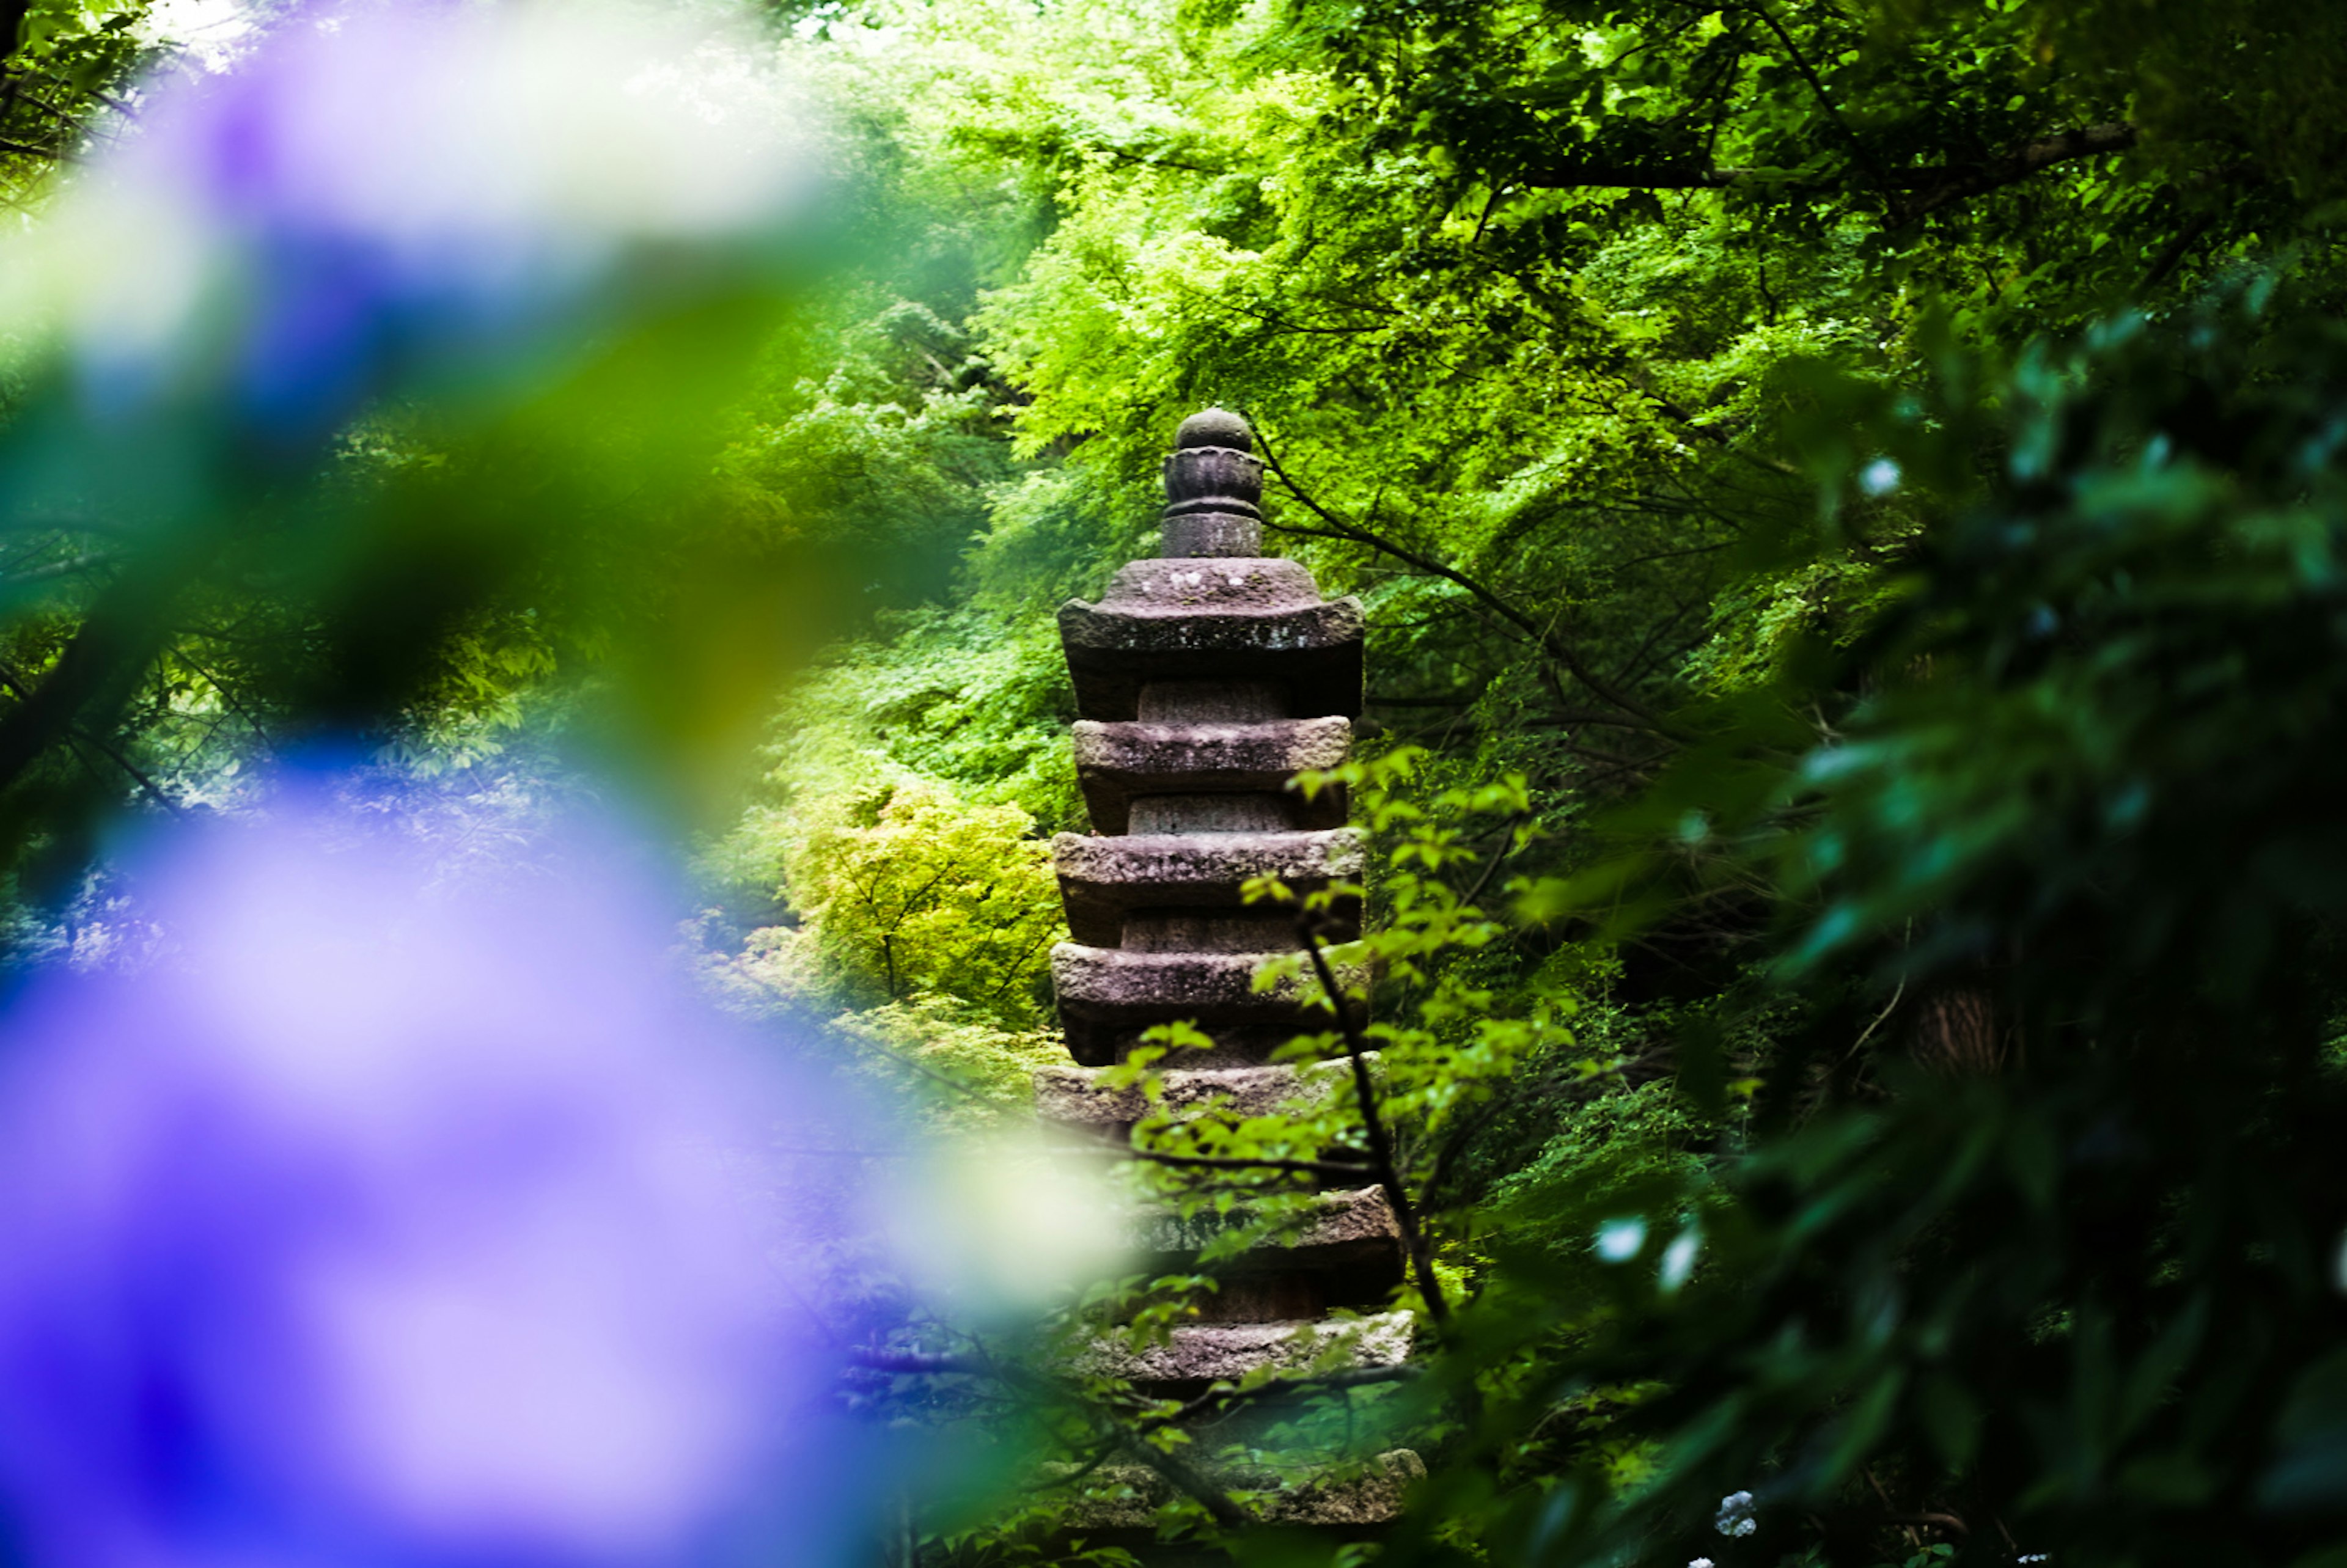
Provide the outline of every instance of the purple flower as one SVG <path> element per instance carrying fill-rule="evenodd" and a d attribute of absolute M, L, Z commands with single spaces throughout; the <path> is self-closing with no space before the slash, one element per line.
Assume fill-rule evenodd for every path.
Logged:
<path fill-rule="evenodd" d="M 824 1092 L 780 1075 L 670 978 L 658 901 L 589 853 L 507 878 L 446 873 L 384 825 L 334 808 L 313 790 L 254 824 L 211 828 L 151 856 L 139 886 L 164 953 L 132 974 L 39 978 L 10 1007 L 0 1063 L 0 1508 L 36 1568 L 267 1568 L 300 1564 L 617 1568 L 715 1562 L 784 1514 L 797 1563 L 819 1563 L 860 1520 L 858 1453 L 824 1413 L 834 1374 L 826 1335 L 790 1278 L 814 1230 L 842 1220 L 839 1196 L 778 1190 L 776 1138 L 837 1114 Z"/>
<path fill-rule="evenodd" d="M 45 302 L 57 308 L 87 404 L 117 418 L 169 405 L 198 408 L 282 446 L 304 450 L 378 394 L 527 378 L 541 360 L 628 316 L 741 282 L 800 251 L 819 173 L 805 104 L 747 42 L 593 5 L 403 3 L 299 10 L 227 73 L 160 84 L 112 151 L 70 189 L 34 257 Z"/>

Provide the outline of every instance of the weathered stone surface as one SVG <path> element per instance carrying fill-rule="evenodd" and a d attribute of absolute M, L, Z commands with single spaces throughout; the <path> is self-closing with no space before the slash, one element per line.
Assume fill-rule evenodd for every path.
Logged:
<path fill-rule="evenodd" d="M 1344 717 L 1327 717 L 1249 723 L 1108 723 L 1079 721 L 1073 733 L 1076 767 L 1092 824 L 1102 834 L 1125 834 L 1134 796 L 1225 793 L 1284 793 L 1292 825 L 1304 829 L 1333 828 L 1345 821 L 1347 804 L 1341 788 L 1322 789 L 1310 799 L 1285 786 L 1296 772 L 1336 768 L 1350 754 L 1351 725 Z"/>
<path fill-rule="evenodd" d="M 1336 1271 L 1290 1270 L 1218 1277 L 1214 1289 L 1195 1294 L 1189 1302 L 1196 1323 L 1237 1324 L 1320 1319 L 1337 1307 L 1369 1312 L 1386 1301 L 1393 1282 L 1389 1270 L 1381 1273 L 1374 1263 L 1366 1267 Z"/>
<path fill-rule="evenodd" d="M 1279 1050 L 1301 1032 L 1293 1018 L 1275 1017 L 1266 1020 L 1216 1020 L 1206 1022 L 1214 1044 L 1211 1049 L 1185 1048 L 1179 1056 L 1185 1069 L 1204 1071 L 1240 1071 L 1269 1063 Z M 1156 1020 L 1135 1020 L 1121 1026 L 1079 1023 L 1071 1029 L 1061 1018 L 1071 1059 L 1088 1067 L 1102 1067 L 1125 1061 L 1143 1042 L 1143 1037 Z"/>
<path fill-rule="evenodd" d="M 1274 1522 L 1337 1528 L 1364 1526 L 1389 1522 L 1399 1515 L 1406 1489 L 1427 1475 L 1425 1465 L 1414 1450 L 1394 1450 L 1377 1456 L 1372 1474 L 1350 1481 L 1311 1481 L 1266 1496 L 1261 1507 L 1266 1518 Z"/>
<path fill-rule="evenodd" d="M 1214 1265 L 1217 1273 L 1233 1276 L 1303 1269 L 1334 1269 L 1366 1264 L 1389 1265 L 1399 1279 L 1399 1231 L 1382 1190 L 1374 1186 L 1318 1194 L 1313 1200 L 1309 1218 L 1284 1236 Z M 1185 1268 L 1205 1245 L 1227 1227 L 1251 1222 L 1254 1215 L 1243 1206 L 1228 1215 L 1203 1214 L 1185 1219 L 1165 1211 L 1138 1215 L 1137 1248 L 1144 1256 L 1144 1266 L 1167 1274 Z"/>
<path fill-rule="evenodd" d="M 1181 446 L 1162 460 L 1162 472 L 1167 516 L 1198 512 L 1219 511 L 1259 516 L 1264 464 L 1261 459 L 1235 447 L 1215 444 Z"/>
<path fill-rule="evenodd" d="M 1197 681 L 1171 680 L 1144 682 L 1136 700 L 1138 723 L 1203 723 L 1254 724 L 1288 718 L 1287 695 L 1284 685 L 1256 681 L 1216 679 Z"/>
<path fill-rule="evenodd" d="M 1184 421 L 1176 437 L 1176 449 L 1163 462 L 1164 508 L 1161 554 L 1168 558 L 1254 558 L 1261 555 L 1261 495 L 1263 463 L 1252 455 L 1252 434 L 1242 418 L 1219 409 L 1208 409 Z"/>
<path fill-rule="evenodd" d="M 1144 834 L 1287 833 L 1296 829 L 1285 797 L 1268 793 L 1145 794 L 1135 797 L 1128 821 L 1128 832 Z"/>
<path fill-rule="evenodd" d="M 1225 513 L 1244 517 L 1260 515 L 1259 502 L 1264 465 L 1260 459 L 1235 449 L 1216 446 L 1179 448 L 1163 460 L 1162 470 L 1167 502 L 1163 514 L 1168 518 L 1196 513 Z"/>
<path fill-rule="evenodd" d="M 1251 878 L 1274 876 L 1303 893 L 1323 886 L 1332 878 L 1357 879 L 1365 865 L 1364 843 L 1358 829 L 1336 828 L 1318 832 L 1133 835 L 1113 837 L 1061 834 L 1053 838 L 1055 864 L 1072 935 L 1077 942 L 1102 948 L 1120 946 L 1127 912 L 1148 908 L 1199 909 L 1242 907 L 1244 885 Z M 1295 947 L 1291 933 L 1265 950 Z"/>
<path fill-rule="evenodd" d="M 1285 1108 L 1303 1108 L 1325 1096 L 1351 1072 L 1349 1061 L 1335 1061 L 1301 1066 L 1269 1064 L 1222 1071 L 1168 1071 L 1161 1073 L 1162 1109 L 1180 1120 L 1212 1113 L 1240 1119 L 1266 1115 Z M 1104 1132 L 1127 1129 L 1150 1112 L 1148 1099 L 1139 1088 L 1112 1089 L 1101 1084 L 1101 1070 L 1056 1066 L 1039 1069 L 1033 1075 L 1037 1114 L 1046 1121 Z"/>
<path fill-rule="evenodd" d="M 1278 557 L 1252 557 L 1205 561 L 1174 559 L 1146 559 L 1132 561 L 1114 573 L 1100 603 L 1092 608 L 1122 618 L 1163 622 L 1204 615 L 1265 615 L 1313 609 L 1326 603 L 1310 571 L 1299 562 Z"/>
<path fill-rule="evenodd" d="M 1111 1009 L 1180 1017 L 1182 1008 L 1194 1007 L 1208 1012 L 1277 1012 L 1303 1005 L 1310 989 L 1294 976 L 1259 992 L 1253 983 L 1262 955 L 1141 953 L 1070 943 L 1060 944 L 1053 951 L 1053 977 L 1062 1001 L 1090 1009 Z"/>
<path fill-rule="evenodd" d="M 1409 1313 L 1395 1312 L 1358 1318 L 1180 1326 L 1173 1330 L 1166 1343 L 1133 1350 L 1104 1342 L 1097 1344 L 1078 1359 L 1082 1370 L 1148 1382 L 1196 1382 L 1240 1378 L 1265 1367 L 1291 1372 L 1328 1366 L 1364 1368 L 1399 1365 L 1408 1359 L 1411 1347 L 1413 1320 Z"/>
<path fill-rule="evenodd" d="M 1216 405 L 1211 405 L 1187 417 L 1177 426 L 1174 446 L 1177 450 L 1201 446 L 1224 446 L 1245 453 L 1254 451 L 1252 430 L 1244 416 Z"/>
<path fill-rule="evenodd" d="M 1092 835 L 1061 834 L 1052 840 L 1055 861 L 1061 878 L 1107 890 L 1128 906 L 1144 903 L 1205 904 L 1225 900 L 1206 896 L 1210 889 L 1227 888 L 1226 901 L 1239 903 L 1238 887 L 1249 877 L 1269 875 L 1302 881 L 1358 876 L 1364 864 L 1364 841 L 1358 829 L 1341 827 L 1316 832 L 1230 834 Z"/>
<path fill-rule="evenodd" d="M 1374 1527 L 1399 1518 L 1406 1488 L 1426 1474 L 1424 1463 L 1411 1450 L 1395 1450 L 1376 1456 L 1365 1475 L 1348 1480 L 1327 1479 L 1286 1487 L 1268 1467 L 1208 1467 L 1209 1477 L 1265 1522 L 1340 1530 Z M 1154 1511 L 1179 1495 L 1156 1472 L 1141 1466 L 1104 1466 L 1093 1471 L 1085 1496 L 1073 1507 L 1074 1523 L 1084 1530 L 1144 1530 L 1153 1523 Z M 1044 1466 L 1046 1479 L 1072 1478 L 1076 1468 L 1071 1465 Z"/>
<path fill-rule="evenodd" d="M 1071 1053 L 1087 1064 L 1105 1064 L 1109 1042 L 1123 1030 L 1178 1020 L 1193 1020 L 1210 1033 L 1221 1022 L 1277 1024 L 1301 1030 L 1318 1026 L 1327 1016 L 1309 1007 L 1317 987 L 1297 977 L 1288 977 L 1268 990 L 1256 991 L 1252 982 L 1263 955 L 1247 953 L 1139 952 L 1069 942 L 1055 947 L 1051 968 Z M 1339 984 L 1360 988 L 1368 979 L 1362 966 L 1338 965 Z"/>
<path fill-rule="evenodd" d="M 1307 570 L 1275 557 L 1200 562 L 1178 559 L 1136 561 L 1120 571 L 1100 604 L 1071 600 L 1059 613 L 1062 642 L 1083 718 L 1123 722 L 1137 718 L 1140 688 L 1148 682 L 1229 678 L 1284 686 L 1291 716 L 1358 715 L 1362 702 L 1361 651 L 1365 618 L 1358 599 L 1321 600 Z"/>
<path fill-rule="evenodd" d="M 1145 953 L 1189 952 L 1262 955 L 1298 948 L 1294 919 L 1276 908 L 1152 908 L 1131 911 L 1122 916 L 1121 950 Z"/>
<path fill-rule="evenodd" d="M 1256 518 L 1220 511 L 1169 515 L 1163 521 L 1160 536 L 1160 555 L 1166 558 L 1259 558 L 1262 550 L 1262 524 Z"/>

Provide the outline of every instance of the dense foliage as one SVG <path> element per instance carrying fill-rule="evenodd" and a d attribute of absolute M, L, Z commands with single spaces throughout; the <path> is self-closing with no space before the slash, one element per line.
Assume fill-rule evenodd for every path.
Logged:
<path fill-rule="evenodd" d="M 827 1017 L 874 1072 L 933 1096 L 939 1140 L 1018 1122 L 1026 1071 L 1053 1059 L 1044 957 L 1060 928 L 1044 836 L 1080 825 L 1052 609 L 1151 546 L 1157 461 L 1176 419 L 1210 402 L 1246 412 L 1269 460 L 1272 538 L 1369 610 L 1370 715 L 1347 780 L 1375 840 L 1376 1084 L 1342 1074 L 1293 1115 L 1141 1121 L 1134 1150 L 1093 1173 L 1225 1225 L 1223 1251 L 1282 1226 L 1327 1169 L 1388 1181 L 1415 1217 L 1416 1374 L 1376 1381 L 1321 1368 L 1165 1402 L 1070 1357 L 1108 1320 L 1142 1343 L 1174 1320 L 1182 1282 L 1131 1278 L 1017 1319 L 937 1301 L 873 1355 L 859 1402 L 996 1464 L 907 1492 L 896 1554 L 908 1564 L 1116 1558 L 1126 1547 L 1071 1532 L 1072 1500 L 1160 1476 L 1159 1527 L 1285 1563 L 1336 1550 L 1248 1530 L 1245 1492 L 1411 1448 L 1430 1467 L 1386 1560 L 1591 1563 L 2328 1563 L 2347 1551 L 2347 1172 L 2343 1160 L 2347 749 L 2347 355 L 2338 252 L 2347 16 L 2266 0 L 1430 0 L 1371 7 L 1299 0 L 852 0 L 777 9 L 772 45 L 837 106 L 854 251 L 819 297 L 685 325 L 648 374 L 624 341 L 507 422 L 454 428 L 375 405 L 313 472 L 238 497 L 234 528 L 177 555 L 17 508 L 0 676 L 0 823 L 12 868 L 77 872 L 108 815 L 231 801 L 236 768 L 326 723 L 422 772 L 535 779 L 567 731 L 628 736 L 679 795 L 738 803 L 740 718 L 799 654 L 747 812 L 702 840 L 709 967 L 738 1004 Z M 4 75 L 96 114 L 137 60 L 110 20 L 52 26 L 36 6 Z M 298 544 L 320 495 L 364 497 L 333 551 Z M 1224 1448 L 1199 1415 L 1276 1408 Z M 1190 1040 L 1127 1071 L 1145 1097 Z M 1336 1029 L 1289 1048 L 1298 1061 L 1346 1055 Z"/>
<path fill-rule="evenodd" d="M 1065 723 L 1043 612 L 1145 545 L 1153 465 L 1174 419 L 1209 400 L 1246 410 L 1266 439 L 1280 545 L 1371 606 L 1372 761 L 1358 779 L 1380 840 L 1381 1091 L 1431 1252 L 1422 1379 L 1399 1389 L 1307 1382 L 1286 1440 L 1327 1466 L 1327 1422 L 1349 1422 L 1355 1459 L 1407 1440 L 1434 1468 L 1391 1554 L 1563 1561 L 2289 1560 L 2335 1539 L 2337 1264 L 2334 853 L 2338 360 L 2332 240 L 2336 121 L 2309 95 L 2342 58 L 2331 19 L 2235 6 L 1491 5 L 1399 7 L 864 6 L 802 24 L 938 227 L 989 270 L 882 313 L 927 364 L 866 413 L 876 443 L 945 396 L 981 396 L 1015 433 L 950 595 L 835 655 L 784 733 L 862 748 L 857 782 L 785 762 L 779 789 L 950 788 L 1070 824 L 1065 781 L 1031 761 Z M 1360 1151 L 1359 1105 L 1344 1091 L 1296 1118 L 1141 1126 L 1145 1153 L 1244 1163 Z M 1102 1422 L 1171 1450 L 1176 1486 L 1211 1459 L 1128 1389 L 1013 1389 L 1079 1461 L 1103 1454 Z M 1253 1205 L 1302 1177 L 1157 1166 L 1143 1179 L 1183 1203 Z M 934 1550 L 1053 1551 L 1048 1494 L 1011 1533 L 952 1528 Z"/>

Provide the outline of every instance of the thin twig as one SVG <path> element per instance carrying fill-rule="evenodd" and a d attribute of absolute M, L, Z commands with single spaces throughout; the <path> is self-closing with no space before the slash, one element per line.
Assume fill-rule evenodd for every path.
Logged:
<path fill-rule="evenodd" d="M 1379 1182 L 1402 1236 L 1416 1283 L 1433 1319 L 1440 1325 L 1448 1323 L 1450 1310 L 1394 1155 L 1392 1144 L 1378 1111 L 1375 1088 L 1368 1060 L 1370 1050 L 1328 961 L 1319 934 L 1308 912 L 1298 915 L 1297 929 L 1315 972 L 1336 1015 L 1349 1057 L 1365 1131 Z"/>
<path fill-rule="evenodd" d="M 186 808 L 166 794 L 153 777 L 131 761 L 115 743 L 79 723 L 72 725 L 67 736 L 68 743 L 85 743 L 101 752 L 134 781 L 149 799 L 173 815 L 186 815 Z M 22 702 L 29 701 L 35 689 L 27 677 L 9 664 L 0 663 L 0 683 Z"/>
<path fill-rule="evenodd" d="M 1460 901 L 1463 906 L 1475 906 L 1495 873 L 1522 846 L 1512 844 L 1491 856 Z M 1529 811 L 1515 813 L 1501 825 L 1501 833 L 1511 834 L 1533 815 Z"/>
<path fill-rule="evenodd" d="M 911 1375 L 976 1375 L 990 1377 L 1012 1388 L 1061 1400 L 1083 1403 L 1061 1382 L 1022 1366 L 1005 1366 L 979 1347 L 975 1355 L 849 1350 L 850 1364 L 862 1369 Z M 1257 1522 L 1204 1473 L 1175 1456 L 1159 1450 L 1105 1413 L 1094 1409 L 1086 1411 L 1097 1437 L 1106 1448 L 1128 1454 L 1201 1504 L 1220 1527 L 1235 1530 L 1247 1528 Z"/>
<path fill-rule="evenodd" d="M 1903 973 L 1888 1003 L 1861 1033 L 1842 1060 L 1845 1063 L 1859 1051 L 1895 1010 L 1902 998 L 1909 977 Z M 1911 919 L 1908 925 L 1908 931 L 1911 935 Z"/>
<path fill-rule="evenodd" d="M 1251 1387 L 1210 1389 L 1154 1423 L 1158 1426 L 1178 1425 L 1205 1414 L 1274 1395 L 1336 1389 L 1410 1380 L 1425 1374 L 1423 1365 L 1406 1362 L 1386 1366 L 1346 1368 L 1309 1377 L 1281 1378 Z"/>
<path fill-rule="evenodd" d="M 120 559 L 119 553 L 107 552 L 87 554 L 64 560 L 29 569 L 0 579 L 0 590 L 53 579 L 115 562 Z"/>
<path fill-rule="evenodd" d="M 1244 1530 L 1258 1522 L 1198 1470 L 1171 1453 L 1158 1450 L 1133 1434 L 1118 1428 L 1112 1439 L 1121 1450 L 1148 1467 L 1204 1507 L 1217 1524 L 1227 1530 Z"/>
<path fill-rule="evenodd" d="M 1758 16 L 1764 26 L 1778 38 L 1798 71 L 1809 85 L 1826 116 L 1850 144 L 1862 165 L 1879 180 L 1884 172 L 1873 151 L 1845 120 L 1821 79 L 1785 28 L 1780 26 L 1760 0 L 1755 0 L 1744 8 Z"/>
<path fill-rule="evenodd" d="M 2143 292 L 2148 292 L 2162 283 L 2216 223 L 2216 214 L 2203 211 L 2184 226 L 2163 250 L 2148 272 L 2141 287 Z"/>
<path fill-rule="evenodd" d="M 1862 1466 L 1861 1472 L 1874 1491 L 1887 1511 L 1891 1511 L 1891 1517 L 1897 1518 L 1894 1503 L 1870 1466 Z M 1911 1550 L 1920 1550 L 1922 1545 L 1921 1536 L 1913 1524 L 1902 1522 L 1901 1527 L 1908 1541 Z"/>
<path fill-rule="evenodd" d="M 1931 1525 L 1951 1530 L 1961 1535 L 1969 1535 L 1969 1525 L 1958 1516 L 1950 1513 L 1932 1512 L 1909 1513 L 1892 1513 L 1883 1516 L 1884 1522 L 1903 1526 L 1921 1525 Z"/>
<path fill-rule="evenodd" d="M 1235 1170 L 1259 1169 L 1327 1177 L 1333 1180 L 1356 1181 L 1378 1174 L 1375 1166 L 1368 1164 L 1279 1157 L 1182 1155 L 1136 1148 L 1123 1152 L 1123 1157 L 1176 1168 L 1226 1169 Z"/>
<path fill-rule="evenodd" d="M 1335 531 L 1336 537 L 1378 548 L 1429 574 L 1454 583 L 1521 631 L 1602 699 L 1641 719 L 1655 732 L 1680 741 L 1692 737 L 1636 699 L 1614 688 L 1566 642 L 1550 633 L 1483 585 L 1436 559 L 1401 547 L 1383 536 L 1338 518 L 1301 488 L 1283 466 L 1258 425 L 1255 441 L 1268 468 L 1293 497 Z M 1307 533 L 1313 531 L 1269 524 L 1279 531 Z"/>

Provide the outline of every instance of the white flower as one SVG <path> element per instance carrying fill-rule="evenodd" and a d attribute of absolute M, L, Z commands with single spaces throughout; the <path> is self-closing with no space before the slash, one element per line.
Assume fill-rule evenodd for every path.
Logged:
<path fill-rule="evenodd" d="M 1664 1252 L 1658 1275 L 1658 1286 L 1665 1293 L 1676 1292 L 1691 1276 L 1701 1245 L 1700 1230 L 1691 1225 L 1670 1243 Z"/>
<path fill-rule="evenodd" d="M 2048 1561 L 2049 1554 L 2043 1553 L 2022 1554 L 2018 1559 L 2019 1563 L 2024 1564 L 2041 1563 Z"/>
<path fill-rule="evenodd" d="M 1628 1217 L 1606 1220 L 1598 1227 L 1594 1248 L 1602 1259 L 1609 1263 L 1625 1262 L 1635 1256 L 1642 1247 L 1646 1235 L 1647 1226 L 1644 1218 Z"/>
<path fill-rule="evenodd" d="M 1753 1494 L 1748 1491 L 1738 1491 L 1722 1499 L 1715 1518 L 1715 1529 L 1725 1537 L 1746 1537 L 1754 1534 L 1757 1529 Z"/>
<path fill-rule="evenodd" d="M 1706 1557 L 1698 1557 L 1688 1562 L 1687 1568 L 1715 1568 L 1714 1561 Z"/>

